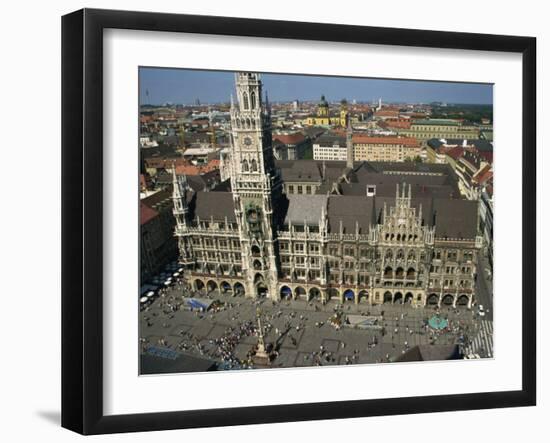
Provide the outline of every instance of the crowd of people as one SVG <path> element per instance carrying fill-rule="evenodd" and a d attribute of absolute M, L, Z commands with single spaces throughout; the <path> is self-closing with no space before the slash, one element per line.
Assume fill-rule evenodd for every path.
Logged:
<path fill-rule="evenodd" d="M 170 332 L 159 338 L 156 345 L 169 347 L 180 352 L 196 354 L 217 361 L 220 368 L 228 369 L 254 368 L 254 354 L 257 340 L 244 341 L 245 337 L 258 336 L 258 325 L 254 313 L 257 306 L 262 306 L 263 335 L 270 356 L 275 366 L 288 365 L 289 361 L 277 359 L 288 349 L 298 350 L 303 333 L 312 333 L 321 337 L 323 328 L 331 326 L 339 335 L 341 346 L 345 346 L 346 334 L 341 331 L 350 326 L 346 320 L 347 312 L 344 305 L 336 304 L 328 306 L 310 302 L 299 307 L 290 299 L 278 303 L 266 300 L 235 299 L 194 292 L 185 280 L 177 279 L 173 284 L 160 290 L 158 300 L 143 313 L 143 324 L 146 329 L 159 322 L 167 330 L 172 327 L 173 319 L 179 310 L 190 310 L 186 300 L 191 297 L 210 298 L 214 299 L 210 309 L 197 309 L 192 312 L 199 319 L 206 319 L 213 323 L 217 322 L 219 313 L 225 312 L 224 320 L 236 325 L 226 329 L 221 335 L 209 337 L 195 335 L 190 332 L 180 331 L 180 340 L 169 339 Z M 468 337 L 475 332 L 474 327 L 464 314 L 454 309 L 444 315 L 438 310 L 433 314 L 442 316 L 448 323 L 444 328 L 436 329 L 430 326 L 427 317 L 419 322 L 417 310 L 409 320 L 409 313 L 382 306 L 377 308 L 371 306 L 366 314 L 359 308 L 354 309 L 356 314 L 369 316 L 372 310 L 380 318 L 378 331 L 365 332 L 364 347 L 345 352 L 341 349 L 328 351 L 321 346 L 317 351 L 300 352 L 300 365 L 353 364 L 368 361 L 383 362 L 390 361 L 398 355 L 407 352 L 415 343 L 426 342 L 432 344 L 469 343 Z M 144 348 L 150 343 L 147 339 L 141 338 Z M 326 320 L 319 317 L 322 312 L 327 314 Z M 424 340 L 415 336 L 428 336 Z M 245 341 L 249 346 L 240 346 Z"/>

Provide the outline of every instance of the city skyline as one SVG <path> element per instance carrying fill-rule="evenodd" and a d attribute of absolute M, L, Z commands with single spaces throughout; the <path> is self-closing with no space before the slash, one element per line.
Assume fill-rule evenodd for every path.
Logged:
<path fill-rule="evenodd" d="M 288 74 L 262 74 L 262 81 L 271 101 L 276 102 L 288 102 L 293 100 L 308 101 L 318 101 L 323 94 L 329 102 L 335 102 L 345 98 L 349 101 L 368 102 L 382 98 L 383 102 L 416 103 L 446 102 L 450 104 L 493 105 L 493 87 L 489 84 L 441 82 L 418 80 L 403 80 L 341 77 Z M 202 104 L 229 102 L 228 90 L 233 92 L 234 72 L 167 68 L 141 67 L 139 74 L 139 97 L 141 105 L 170 103 L 175 104 L 195 104 L 197 98 Z"/>

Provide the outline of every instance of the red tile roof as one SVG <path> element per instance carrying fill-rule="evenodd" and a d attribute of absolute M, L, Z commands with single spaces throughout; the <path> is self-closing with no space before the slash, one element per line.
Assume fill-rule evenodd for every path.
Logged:
<path fill-rule="evenodd" d="M 205 165 L 195 165 L 188 163 L 184 164 L 176 165 L 176 174 L 181 175 L 185 174 L 186 175 L 201 175 L 214 170 L 219 169 L 220 161 L 219 159 L 214 159 L 210 161 Z"/>
<path fill-rule="evenodd" d="M 355 134 L 352 139 L 354 144 L 387 144 L 404 145 L 408 147 L 418 147 L 418 142 L 415 138 L 405 137 L 374 137 L 357 134 Z"/>
<path fill-rule="evenodd" d="M 398 117 L 399 115 L 399 111 L 395 110 L 379 110 L 374 113 L 374 116 L 381 117 L 387 116 L 388 117 Z"/>
<path fill-rule="evenodd" d="M 274 134 L 273 137 L 274 140 L 277 140 L 283 144 L 294 145 L 301 143 L 305 141 L 305 137 L 304 134 L 300 133 L 295 133 L 291 134 Z"/>
<path fill-rule="evenodd" d="M 463 155 L 464 149 L 465 148 L 459 147 L 454 147 L 447 150 L 446 150 L 445 154 L 450 157 L 454 159 L 455 161 Z"/>
<path fill-rule="evenodd" d="M 473 181 L 479 184 L 483 184 L 487 182 L 493 175 L 491 165 L 486 165 L 476 173 L 473 178 Z"/>
<path fill-rule="evenodd" d="M 158 215 L 158 212 L 148 206 L 142 202 L 140 202 L 140 224 L 143 225 L 147 223 Z"/>
<path fill-rule="evenodd" d="M 411 123 L 410 119 L 389 118 L 384 121 L 384 123 L 387 127 L 408 129 L 411 127 Z"/>

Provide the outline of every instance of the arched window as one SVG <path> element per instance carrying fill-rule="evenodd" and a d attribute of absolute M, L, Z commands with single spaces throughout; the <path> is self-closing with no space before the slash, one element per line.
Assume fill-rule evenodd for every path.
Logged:
<path fill-rule="evenodd" d="M 245 160 L 247 159 L 243 160 L 242 165 L 242 171 L 244 172 L 248 172 L 249 169 L 247 160 Z"/>
<path fill-rule="evenodd" d="M 404 258 L 404 254 L 402 249 L 399 249 L 396 255 L 397 260 L 398 259 L 402 259 Z"/>
<path fill-rule="evenodd" d="M 255 159 L 253 159 L 250 164 L 250 168 L 251 172 L 253 172 L 257 171 L 257 163 Z"/>
<path fill-rule="evenodd" d="M 251 92 L 250 96 L 251 102 L 251 109 L 255 109 L 256 107 L 256 97 L 255 92 Z"/>
<path fill-rule="evenodd" d="M 392 260 L 392 252 L 391 250 L 387 250 L 385 255 L 385 259 L 388 260 Z"/>
<path fill-rule="evenodd" d="M 246 92 L 243 92 L 243 108 L 244 110 L 248 110 L 249 108 L 248 96 Z"/>

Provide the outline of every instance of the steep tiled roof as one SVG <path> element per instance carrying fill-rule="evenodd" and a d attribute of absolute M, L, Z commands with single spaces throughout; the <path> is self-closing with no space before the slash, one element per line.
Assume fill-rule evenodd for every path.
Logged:
<path fill-rule="evenodd" d="M 154 218 L 158 215 L 158 212 L 148 206 L 141 201 L 140 204 L 140 225 L 144 225 Z"/>

